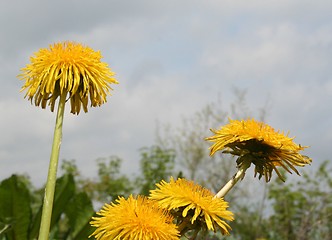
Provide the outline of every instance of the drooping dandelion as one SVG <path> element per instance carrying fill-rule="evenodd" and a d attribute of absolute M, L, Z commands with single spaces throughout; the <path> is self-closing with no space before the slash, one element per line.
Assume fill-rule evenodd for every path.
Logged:
<path fill-rule="evenodd" d="M 218 130 L 210 130 L 216 135 L 206 138 L 206 140 L 214 142 L 210 149 L 211 150 L 210 155 L 214 155 L 217 151 L 221 151 L 224 153 L 229 153 L 238 156 L 237 163 L 238 168 L 243 172 L 241 177 L 243 177 L 245 171 L 251 164 L 255 165 L 255 176 L 258 174 L 259 179 L 264 175 L 266 182 L 270 181 L 273 170 L 283 180 L 282 176 L 278 170 L 278 166 L 290 173 L 294 172 L 300 175 L 296 167 L 300 166 L 301 167 L 311 163 L 312 160 L 308 157 L 299 153 L 307 147 L 296 144 L 291 137 L 289 137 L 282 132 L 276 131 L 270 126 L 262 122 L 259 122 L 253 119 L 249 119 L 247 120 L 230 120 L 230 123 L 222 127 Z"/>
<path fill-rule="evenodd" d="M 214 231 L 221 230 L 222 234 L 229 234 L 230 227 L 225 220 L 232 221 L 233 219 L 233 213 L 227 210 L 228 206 L 228 203 L 222 199 L 218 198 L 212 198 L 215 196 L 209 190 L 191 181 L 184 179 L 178 179 L 175 181 L 172 177 L 168 183 L 163 180 L 159 183 L 155 185 L 158 187 L 154 190 L 151 190 L 149 198 L 158 202 L 159 206 L 170 211 L 175 216 L 182 234 L 187 231 L 190 230 L 198 231 L 202 229 L 212 230 Z"/>
<path fill-rule="evenodd" d="M 97 213 L 98 217 L 94 217 L 90 223 L 96 229 L 90 237 L 93 236 L 98 240 L 106 240 L 110 239 L 127 240 L 175 240 L 179 239 L 179 233 L 175 224 L 172 223 L 173 217 L 166 210 L 159 208 L 157 203 L 142 196 L 137 196 L 135 199 L 133 196 L 129 196 L 128 200 L 120 196 L 114 203 L 109 204 L 105 204 L 103 208 Z"/>

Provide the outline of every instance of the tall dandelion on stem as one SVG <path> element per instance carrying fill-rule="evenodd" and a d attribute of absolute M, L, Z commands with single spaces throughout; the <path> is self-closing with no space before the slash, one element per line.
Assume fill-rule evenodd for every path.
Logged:
<path fill-rule="evenodd" d="M 247 120 L 230 120 L 230 123 L 217 130 L 210 130 L 216 135 L 206 138 L 206 140 L 214 142 L 210 149 L 210 155 L 214 154 L 218 151 L 222 151 L 222 153 L 227 153 L 238 156 L 237 163 L 238 172 L 234 176 L 215 196 L 217 198 L 223 198 L 237 182 L 244 177 L 246 171 L 252 164 L 255 165 L 255 177 L 258 173 L 259 180 L 263 175 L 266 182 L 270 181 L 273 171 L 275 171 L 279 178 L 284 181 L 283 177 L 278 170 L 278 166 L 290 173 L 294 172 L 299 175 L 300 175 L 296 168 L 297 166 L 301 167 L 311 163 L 312 159 L 299 153 L 307 147 L 296 144 L 291 137 L 289 137 L 282 132 L 276 131 L 271 127 L 263 122 L 259 122 L 253 119 L 249 119 Z"/>
<path fill-rule="evenodd" d="M 45 240 L 49 238 L 50 225 L 52 213 L 55 185 L 62 134 L 62 128 L 65 105 L 68 100 L 70 100 L 71 108 L 71 113 L 78 115 L 82 107 L 85 113 L 88 111 L 88 104 L 89 100 L 92 107 L 100 106 L 106 102 L 106 97 L 112 89 L 109 85 L 118 83 L 113 73 L 106 63 L 101 62 L 102 57 L 99 51 L 97 52 L 90 48 L 74 42 L 64 42 L 51 45 L 49 49 L 41 49 L 30 58 L 30 63 L 26 67 L 21 69 L 22 73 L 18 77 L 26 82 L 20 91 L 27 90 L 26 97 L 37 106 L 44 108 L 48 105 L 53 113 L 56 101 L 58 97 L 59 101 L 54 132 L 53 142 L 45 191 L 39 237 L 40 240 Z"/>

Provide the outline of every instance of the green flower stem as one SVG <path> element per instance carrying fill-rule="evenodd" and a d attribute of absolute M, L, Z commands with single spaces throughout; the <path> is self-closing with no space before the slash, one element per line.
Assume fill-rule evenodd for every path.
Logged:
<path fill-rule="evenodd" d="M 251 160 L 248 158 L 246 158 L 242 163 L 237 172 L 233 177 L 232 179 L 228 181 L 214 197 L 215 198 L 223 198 L 235 185 L 241 178 L 241 180 L 244 178 L 246 170 L 250 167 L 251 164 Z"/>
<path fill-rule="evenodd" d="M 49 235 L 50 227 L 52 212 L 53 204 L 56 179 L 58 164 L 59 154 L 61 142 L 62 134 L 62 130 L 64 111 L 66 99 L 66 92 L 61 94 L 58 109 L 56 118 L 56 122 L 54 132 L 52 149 L 49 166 L 47 181 L 45 191 L 43 206 L 42 212 L 41 223 L 39 233 L 39 240 L 49 240 Z"/>
<path fill-rule="evenodd" d="M 190 225 L 190 219 L 187 215 L 186 219 L 185 217 L 182 222 L 177 226 L 178 230 L 179 231 L 181 236 L 185 236 L 184 235 L 188 230 L 188 225 Z"/>

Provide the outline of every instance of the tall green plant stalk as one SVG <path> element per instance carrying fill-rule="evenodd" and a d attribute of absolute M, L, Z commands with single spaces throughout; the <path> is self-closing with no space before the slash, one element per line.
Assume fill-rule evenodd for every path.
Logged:
<path fill-rule="evenodd" d="M 45 193 L 44 197 L 42 213 L 41 222 L 39 233 L 39 240 L 49 240 L 49 235 L 51 220 L 53 205 L 54 196 L 56 180 L 60 148 L 62 136 L 62 132 L 63 120 L 66 98 L 67 92 L 65 91 L 61 94 L 58 107 L 55 126 L 54 133 L 53 142 L 50 160 L 47 181 L 45 189 Z"/>

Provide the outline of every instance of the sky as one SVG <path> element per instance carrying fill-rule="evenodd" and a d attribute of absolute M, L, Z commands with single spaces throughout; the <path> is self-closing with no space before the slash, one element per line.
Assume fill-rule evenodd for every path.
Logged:
<path fill-rule="evenodd" d="M 246 104 L 254 111 L 265 105 L 267 112 L 265 121 L 274 128 L 290 132 L 290 136 L 296 136 L 295 142 L 310 147 L 303 152 L 313 159 L 312 167 L 318 166 L 323 160 L 330 159 L 332 136 L 332 113 L 331 109 L 332 91 L 332 0 L 272 0 L 206 1 L 184 0 L 152 1 L 76 0 L 72 1 L 64 0 L 53 1 L 33 0 L 28 1 L 4 0 L 0 3 L 0 85 L 0 112 L 0 179 L 4 179 L 15 173 L 28 174 L 34 184 L 41 186 L 46 179 L 56 114 L 31 104 L 20 90 L 23 84 L 17 77 L 23 67 L 29 63 L 29 58 L 41 48 L 46 48 L 51 44 L 62 41 L 75 41 L 101 51 L 103 59 L 115 73 L 119 84 L 112 86 L 114 90 L 107 99 L 107 103 L 98 108 L 90 108 L 88 113 L 73 115 L 66 109 L 60 157 L 60 163 L 65 159 L 75 159 L 81 173 L 88 177 L 96 176 L 96 158 L 116 155 L 123 159 L 123 171 L 135 175 L 139 167 L 139 148 L 154 144 L 157 123 L 176 125 L 206 105 L 219 99 L 227 108 L 234 100 L 233 88 L 246 90 Z M 207 128 L 207 136 L 211 135 Z"/>

